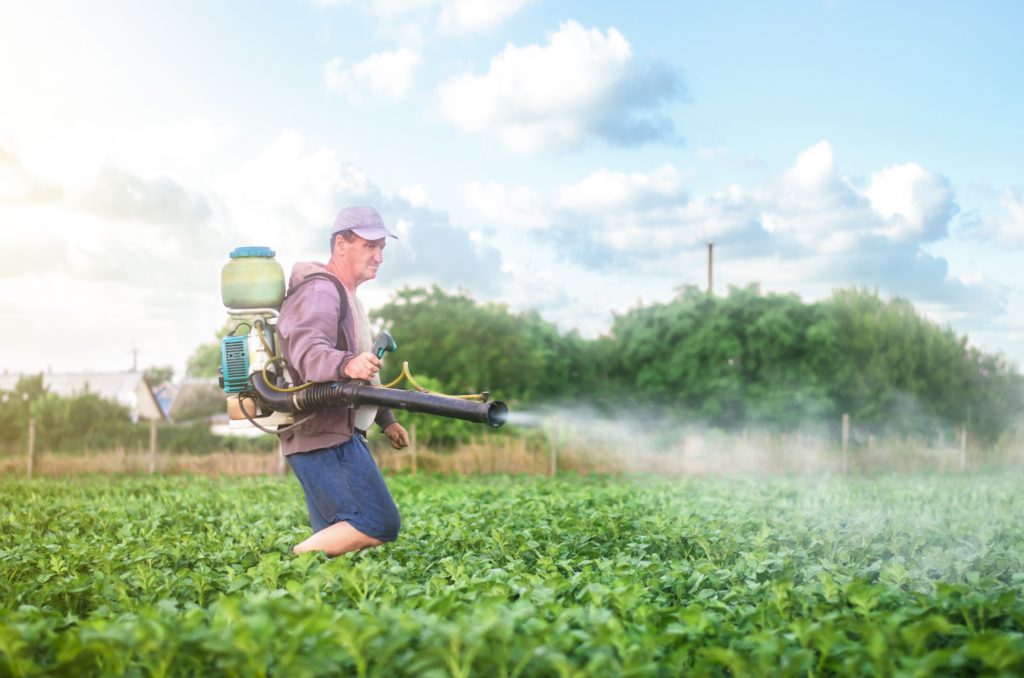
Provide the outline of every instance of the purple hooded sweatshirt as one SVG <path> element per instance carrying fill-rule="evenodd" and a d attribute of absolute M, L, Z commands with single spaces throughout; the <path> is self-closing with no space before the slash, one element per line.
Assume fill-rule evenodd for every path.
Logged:
<path fill-rule="evenodd" d="M 289 283 L 289 293 L 282 307 L 278 323 L 281 352 L 303 383 L 348 380 L 342 370 L 356 354 L 347 348 L 358 345 L 354 304 L 349 293 L 346 317 L 339 322 L 340 300 L 338 289 L 330 280 L 316 277 L 292 292 L 297 285 L 313 272 L 326 272 L 325 266 L 315 262 L 299 262 L 293 268 Z M 279 436 L 284 454 L 288 455 L 322 449 L 348 441 L 353 436 L 355 409 L 343 405 L 320 410 L 306 423 Z M 374 422 L 383 429 L 397 420 L 388 408 L 379 408 Z"/>

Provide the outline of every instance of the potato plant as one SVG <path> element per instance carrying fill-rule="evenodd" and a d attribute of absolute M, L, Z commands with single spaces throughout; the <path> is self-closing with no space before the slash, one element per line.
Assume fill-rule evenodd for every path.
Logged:
<path fill-rule="evenodd" d="M 331 561 L 318 554 L 293 557 L 289 547 L 308 533 L 300 490 L 293 479 L 99 478 L 0 482 L 0 675 L 254 676 L 401 675 L 437 676 L 736 675 L 1017 674 L 1024 672 L 1024 510 L 1019 475 L 965 477 L 919 476 L 866 479 L 806 479 L 491 478 L 390 477 L 405 525 L 398 543 Z"/>

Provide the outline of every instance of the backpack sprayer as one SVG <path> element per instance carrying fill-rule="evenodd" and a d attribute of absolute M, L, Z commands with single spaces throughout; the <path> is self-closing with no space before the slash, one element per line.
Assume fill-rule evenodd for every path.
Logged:
<path fill-rule="evenodd" d="M 270 433 L 283 433 L 311 418 L 321 408 L 342 405 L 356 407 L 365 404 L 437 415 L 500 427 L 507 420 L 508 408 L 504 403 L 490 400 L 487 393 L 469 396 L 448 396 L 432 393 L 417 385 L 405 364 L 402 372 L 417 391 L 389 388 L 403 377 L 384 388 L 355 380 L 297 384 L 298 379 L 283 357 L 277 354 L 276 328 L 280 309 L 285 297 L 284 275 L 272 249 L 265 247 L 238 247 L 230 253 L 230 261 L 222 268 L 221 285 L 222 299 L 230 316 L 239 319 L 239 323 L 221 343 L 220 383 L 227 397 L 227 408 L 231 428 L 255 428 Z M 382 332 L 371 349 L 380 358 L 398 348 L 390 333 Z M 249 332 L 237 334 L 244 325 Z"/>

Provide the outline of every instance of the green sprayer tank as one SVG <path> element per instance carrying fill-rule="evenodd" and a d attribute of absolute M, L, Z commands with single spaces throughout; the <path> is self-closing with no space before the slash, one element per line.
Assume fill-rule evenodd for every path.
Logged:
<path fill-rule="evenodd" d="M 225 306 L 234 309 L 279 308 L 284 299 L 285 291 L 284 275 L 281 265 L 274 259 L 275 253 L 270 247 L 250 246 L 236 247 L 230 254 L 230 261 L 222 268 L 221 279 L 222 300 Z"/>

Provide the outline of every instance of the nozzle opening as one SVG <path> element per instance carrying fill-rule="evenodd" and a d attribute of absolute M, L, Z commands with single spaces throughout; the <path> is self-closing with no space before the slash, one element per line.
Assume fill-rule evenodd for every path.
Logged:
<path fill-rule="evenodd" d="M 494 401 L 489 404 L 487 415 L 487 423 L 494 428 L 498 428 L 505 424 L 508 418 L 508 407 L 502 402 L 498 401 Z"/>

